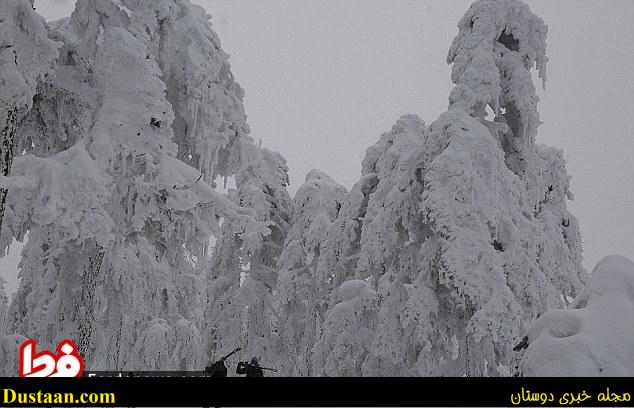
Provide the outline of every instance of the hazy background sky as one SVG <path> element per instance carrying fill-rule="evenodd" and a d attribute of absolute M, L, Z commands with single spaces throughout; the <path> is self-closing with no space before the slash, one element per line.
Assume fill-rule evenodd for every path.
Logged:
<path fill-rule="evenodd" d="M 429 125 L 447 108 L 447 98 L 452 86 L 446 56 L 459 22 L 472 0 L 195 0 L 212 15 L 212 24 L 230 58 L 233 74 L 246 91 L 245 106 L 253 138 L 285 155 L 290 169 L 291 193 L 295 192 L 310 169 L 318 168 L 349 188 L 359 179 L 361 163 L 367 148 L 403 114 L 416 113 Z M 634 258 L 634 0 L 528 0 L 531 9 L 548 23 L 548 80 L 545 91 L 539 88 L 541 125 L 537 138 L 538 142 L 564 149 L 575 199 L 568 208 L 579 218 L 584 241 L 584 265 L 590 271 L 602 256 L 615 253 Z M 36 9 L 49 21 L 70 15 L 74 4 L 73 0 L 35 0 Z M 10 256 L 0 260 L 0 272 L 9 281 L 8 290 L 13 292 L 18 255 L 15 250 Z"/>

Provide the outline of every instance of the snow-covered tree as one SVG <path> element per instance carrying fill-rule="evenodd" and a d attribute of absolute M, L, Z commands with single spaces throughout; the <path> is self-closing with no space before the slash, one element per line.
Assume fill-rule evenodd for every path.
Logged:
<path fill-rule="evenodd" d="M 167 89 L 167 97 L 172 106 L 175 117 L 172 127 L 174 132 L 174 142 L 179 146 L 178 158 L 199 170 L 207 181 L 213 183 L 218 176 L 225 178 L 234 176 L 245 160 L 243 143 L 249 131 L 243 104 L 244 91 L 233 78 L 228 60 L 229 56 L 221 49 L 220 41 L 211 27 L 209 17 L 201 7 L 192 4 L 187 0 L 152 2 L 158 13 L 167 14 L 154 19 L 151 13 L 135 21 L 140 33 L 147 26 L 151 27 L 152 41 Z"/>
<path fill-rule="evenodd" d="M 426 129 L 424 122 L 415 115 L 406 115 L 399 119 L 390 132 L 384 134 L 376 144 L 368 149 L 362 167 L 363 175 L 374 175 L 378 181 L 376 189 L 369 199 L 361 235 L 359 260 L 357 264 L 358 276 L 375 282 L 381 306 L 377 312 L 375 334 L 368 355 L 363 365 L 363 373 L 367 375 L 397 375 L 412 374 L 411 367 L 415 364 L 417 356 L 416 350 L 426 345 L 421 328 L 425 322 L 429 323 L 432 303 L 425 303 L 425 299 L 433 298 L 419 274 L 421 267 L 421 245 L 432 233 L 420 213 L 420 198 L 423 188 L 420 151 L 422 147 L 423 135 Z"/>
<path fill-rule="evenodd" d="M 214 175 L 231 176 L 240 162 L 232 163 L 232 154 L 240 154 L 241 139 L 248 131 L 241 102 L 242 92 L 231 76 L 226 55 L 222 51 L 202 9 L 184 1 L 79 1 L 71 18 L 57 23 L 50 34 L 63 42 L 54 79 L 42 85 L 37 107 L 23 125 L 25 135 L 39 121 L 49 118 L 71 119 L 66 126 L 42 125 L 24 155 L 15 159 L 12 177 L 2 179 L 3 187 L 10 187 L 8 224 L 3 236 L 21 238 L 30 231 L 21 266 L 21 284 L 10 314 L 12 329 L 52 347 L 62 336 L 75 339 L 90 368 L 194 369 L 203 367 L 206 357 L 202 332 L 205 289 L 195 261 L 205 255 L 210 236 L 221 236 L 220 219 L 232 220 L 240 232 L 253 237 L 266 233 L 265 224 L 256 222 L 254 211 L 240 207 L 214 190 Z M 191 151 L 192 141 L 213 146 L 213 151 Z M 181 68 L 196 61 L 196 74 Z M 187 85 L 196 92 L 178 93 Z"/>
<path fill-rule="evenodd" d="M 320 334 L 325 318 L 323 313 L 330 299 L 318 290 L 319 286 L 316 271 L 327 231 L 337 217 L 346 193 L 345 188 L 320 171 L 312 170 L 306 177 L 305 182 L 297 191 L 294 197 L 291 224 L 279 262 L 279 276 L 277 284 L 277 298 L 279 318 L 279 329 L 284 349 L 281 361 L 283 375 L 292 376 L 311 376 L 311 367 L 312 349 Z"/>
<path fill-rule="evenodd" d="M 44 21 L 33 9 L 32 1 L 27 0 L 7 0 L 0 3 L 0 76 L 0 177 L 8 175 L 11 169 L 13 158 L 18 150 L 18 141 L 16 134 L 18 124 L 31 107 L 37 84 L 51 71 L 53 62 L 57 56 L 57 49 L 58 45 L 47 37 L 47 31 Z M 0 187 L 0 232 L 2 227 L 7 189 Z"/>
<path fill-rule="evenodd" d="M 452 44 L 447 59 L 452 66 L 452 80 L 456 85 L 450 96 L 450 106 L 459 105 L 474 118 L 485 118 L 487 105 L 494 111 L 496 126 L 490 125 L 500 140 L 508 167 L 521 177 L 525 176 L 526 168 L 529 163 L 539 123 L 537 108 L 538 97 L 536 96 L 530 69 L 535 65 L 544 85 L 546 78 L 546 39 L 547 27 L 541 19 L 532 13 L 525 3 L 514 0 L 476 1 L 458 23 L 459 31 Z"/>
<path fill-rule="evenodd" d="M 352 373 L 367 375 L 508 375 L 516 357 L 511 350 L 528 322 L 552 308 L 562 306 L 579 291 L 586 276 L 582 268 L 580 239 L 576 220 L 566 209 L 566 199 L 572 199 L 561 151 L 534 144 L 539 122 L 536 108 L 537 100 L 531 78 L 531 67 L 536 65 L 541 78 L 545 80 L 545 25 L 524 3 L 514 0 L 482 0 L 474 3 L 459 24 L 459 33 L 451 47 L 447 61 L 453 64 L 452 78 L 456 85 L 449 98 L 449 110 L 427 127 L 417 117 L 405 116 L 374 146 L 367 151 L 360 182 L 350 192 L 325 241 L 319 270 L 334 293 L 349 280 L 367 282 L 376 293 L 374 316 L 364 316 L 367 340 L 352 339 L 341 327 L 341 313 L 348 301 L 334 295 L 314 363 L 325 375 Z M 356 351 L 355 359 L 349 359 L 323 344 L 345 344 Z M 486 106 L 495 112 L 494 120 L 487 119 Z"/>
<path fill-rule="evenodd" d="M 378 181 L 375 174 L 367 174 L 362 177 L 345 196 L 337 217 L 327 231 L 322 246 L 322 250 L 317 265 L 317 289 L 320 294 L 329 294 L 346 280 L 356 278 L 356 265 L 359 258 L 361 234 L 370 196 L 375 191 Z"/>
<path fill-rule="evenodd" d="M 377 293 L 372 289 L 370 284 L 363 280 L 350 279 L 346 281 L 333 292 L 331 302 L 334 306 L 329 312 L 325 322 L 323 332 L 313 349 L 313 370 L 316 375 L 337 376 L 359 376 L 363 374 L 362 365 L 370 347 L 375 329 L 375 320 L 377 304 Z"/>
<path fill-rule="evenodd" d="M 284 159 L 277 153 L 255 145 L 246 137 L 241 144 L 240 167 L 236 174 L 236 189 L 229 194 L 236 204 L 252 210 L 257 221 L 269 225 L 267 235 L 230 232 L 240 230 L 233 220 L 226 220 L 223 224 L 224 233 L 215 248 L 207 273 L 210 288 L 206 318 L 209 328 L 206 333 L 211 341 L 209 345 L 210 356 L 221 356 L 240 345 L 245 355 L 256 356 L 265 361 L 274 361 L 280 358 L 281 347 L 274 301 L 274 291 L 277 280 L 279 258 L 288 229 L 291 207 L 291 200 L 286 189 L 288 182 L 288 169 Z"/>
<path fill-rule="evenodd" d="M 251 249 L 247 244 L 244 260 L 248 262 L 246 273 L 240 289 L 239 297 L 245 307 L 243 324 L 246 330 L 245 351 L 248 355 L 260 357 L 264 361 L 277 361 L 282 350 L 280 342 L 277 318 L 274 306 L 275 288 L 278 277 L 278 263 L 289 226 L 292 201 L 286 189 L 289 179 L 285 160 L 280 154 L 261 148 L 262 160 L 244 160 L 250 164 L 237 173 L 236 181 L 242 205 L 255 210 L 257 220 L 268 223 L 270 234 L 264 236 L 259 244 Z"/>
<path fill-rule="evenodd" d="M 45 26 L 26 0 L 6 0 L 0 6 L 7 17 L 0 24 L 0 121 L 3 125 L 0 161 L 0 246 L 3 251 L 14 239 L 27 240 L 20 266 L 20 285 L 0 334 L 20 333 L 0 338 L 0 356 L 10 354 L 23 334 L 52 349 L 62 337 L 75 338 L 91 369 L 201 369 L 206 362 L 241 346 L 245 355 L 280 363 L 284 375 L 508 375 L 519 357 L 510 350 L 525 334 L 524 326 L 550 309 L 565 306 L 578 294 L 587 276 L 581 266 L 581 243 L 577 221 L 565 208 L 572 196 L 561 150 L 535 144 L 539 120 L 532 68 L 545 80 L 547 26 L 519 0 L 477 0 L 463 17 L 448 55 L 455 87 L 449 97 L 449 109 L 428 126 L 416 115 L 405 115 L 366 152 L 360 179 L 349 192 L 319 171 L 312 171 L 292 201 L 287 192 L 288 170 L 284 157 L 252 142 L 242 102 L 244 92 L 233 78 L 227 58 L 203 10 L 186 0 L 80 0 L 71 17 Z M 217 190 L 216 179 L 235 180 L 227 195 Z"/>

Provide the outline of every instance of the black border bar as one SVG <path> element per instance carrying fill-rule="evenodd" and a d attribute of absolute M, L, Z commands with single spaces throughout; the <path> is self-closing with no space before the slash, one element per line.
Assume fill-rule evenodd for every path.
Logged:
<path fill-rule="evenodd" d="M 116 400 L 112 406 L 197 407 L 251 407 L 348 407 L 422 407 L 426 406 L 445 407 L 582 406 L 633 406 L 633 402 L 625 399 L 625 395 L 634 395 L 634 381 L 630 378 L 422 378 L 264 378 L 159 377 L 123 376 L 119 377 L 45 378 L 0 378 L 0 406 L 32 406 L 37 404 L 8 403 L 3 400 L 5 389 L 10 389 L 18 393 L 114 393 Z M 62 406 L 69 404 L 49 403 L 39 405 Z M 617 396 L 624 400 L 618 401 Z"/>

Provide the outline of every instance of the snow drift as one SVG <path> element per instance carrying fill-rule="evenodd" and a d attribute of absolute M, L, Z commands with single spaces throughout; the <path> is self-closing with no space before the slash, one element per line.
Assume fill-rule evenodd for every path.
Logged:
<path fill-rule="evenodd" d="M 520 367 L 523 376 L 634 376 L 634 262 L 624 257 L 613 255 L 604 258 L 596 265 L 587 284 L 568 309 L 548 311 L 533 324 L 527 335 L 528 347 Z"/>

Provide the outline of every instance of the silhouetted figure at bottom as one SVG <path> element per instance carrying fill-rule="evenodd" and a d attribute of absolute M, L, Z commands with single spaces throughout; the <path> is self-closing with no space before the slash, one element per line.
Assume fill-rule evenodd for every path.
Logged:
<path fill-rule="evenodd" d="M 248 377 L 263 377 L 263 371 L 259 364 L 257 357 L 252 357 L 251 361 L 247 363 L 248 362 L 239 362 L 236 369 L 236 374 L 244 374 Z"/>
<path fill-rule="evenodd" d="M 211 373 L 211 377 L 227 377 L 227 372 L 228 374 L 227 368 L 224 362 L 225 358 L 222 358 L 209 366 L 205 368 L 205 371 Z"/>
<path fill-rule="evenodd" d="M 225 363 L 226 360 L 235 353 L 242 349 L 239 347 L 234 350 L 209 366 L 205 367 L 205 372 L 211 373 L 211 377 L 227 377 L 228 372 Z"/>

